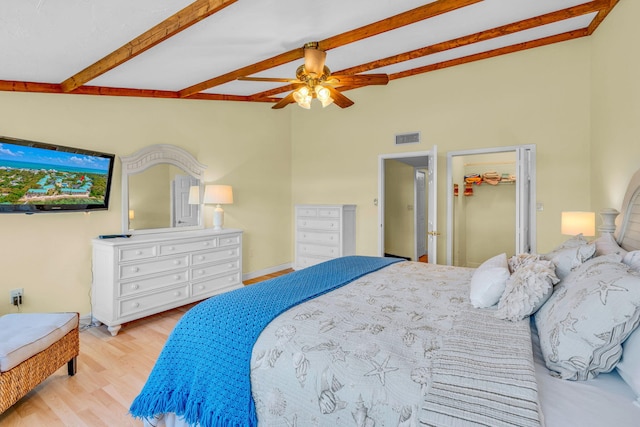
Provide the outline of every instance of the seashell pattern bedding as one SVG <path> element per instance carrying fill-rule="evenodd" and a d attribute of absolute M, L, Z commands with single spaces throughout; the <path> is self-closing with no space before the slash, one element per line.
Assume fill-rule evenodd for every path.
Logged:
<path fill-rule="evenodd" d="M 254 346 L 251 367 L 252 392 L 261 426 L 354 426 L 358 427 L 479 424 L 539 426 L 539 416 L 528 321 L 510 322 L 496 319 L 492 310 L 474 310 L 468 299 L 472 269 L 402 261 L 358 279 L 344 287 L 297 306 L 282 314 L 268 325 Z M 487 419 L 485 405 L 505 407 L 504 415 L 497 419 Z M 509 336 L 507 343 L 501 337 Z"/>

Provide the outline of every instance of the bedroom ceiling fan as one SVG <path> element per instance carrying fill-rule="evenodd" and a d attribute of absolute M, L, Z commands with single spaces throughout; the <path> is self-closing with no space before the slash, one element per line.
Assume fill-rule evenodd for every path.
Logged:
<path fill-rule="evenodd" d="M 306 109 L 310 108 L 312 99 L 317 98 L 324 107 L 333 103 L 342 108 L 347 108 L 355 103 L 341 93 L 339 88 L 344 87 L 352 88 L 370 85 L 386 85 L 389 80 L 388 74 L 333 75 L 325 64 L 326 52 L 320 49 L 318 42 L 310 42 L 303 45 L 304 55 L 304 64 L 298 67 L 296 71 L 296 79 L 276 78 L 242 77 L 237 80 L 256 81 L 283 82 L 292 84 L 295 89 L 274 105 L 272 109 L 280 109 L 293 102 Z"/>

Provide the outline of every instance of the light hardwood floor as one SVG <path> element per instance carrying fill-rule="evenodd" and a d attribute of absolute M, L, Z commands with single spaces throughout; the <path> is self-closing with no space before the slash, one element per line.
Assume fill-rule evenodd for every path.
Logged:
<path fill-rule="evenodd" d="M 169 334 L 177 322 L 192 305 L 189 305 L 125 324 L 116 337 L 112 337 L 105 326 L 86 328 L 80 332 L 80 353 L 78 357 L 77 375 L 68 377 L 66 364 L 0 416 L 0 426 L 5 427 L 113 427 L 142 426 L 142 422 L 128 415 L 128 408 L 143 386 Z M 286 270 L 244 282 L 248 285 L 292 271 Z"/>

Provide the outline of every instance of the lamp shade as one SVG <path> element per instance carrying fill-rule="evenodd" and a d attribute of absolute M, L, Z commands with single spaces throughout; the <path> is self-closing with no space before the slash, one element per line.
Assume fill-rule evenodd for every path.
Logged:
<path fill-rule="evenodd" d="M 228 185 L 206 185 L 203 200 L 204 204 L 233 204 L 233 196 L 232 187 Z"/>
<path fill-rule="evenodd" d="M 562 212 L 561 221 L 561 234 L 568 235 L 576 235 L 581 234 L 584 236 L 595 236 L 595 212 L 586 212 L 572 211 L 570 212 Z"/>

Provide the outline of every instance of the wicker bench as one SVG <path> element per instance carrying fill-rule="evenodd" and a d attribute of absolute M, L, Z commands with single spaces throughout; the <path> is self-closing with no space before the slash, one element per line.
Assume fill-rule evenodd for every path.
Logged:
<path fill-rule="evenodd" d="M 76 371 L 76 358 L 79 353 L 79 330 L 78 313 L 30 313 L 26 314 L 10 314 L 0 317 L 0 413 L 2 413 L 67 362 L 69 375 L 74 375 Z"/>

